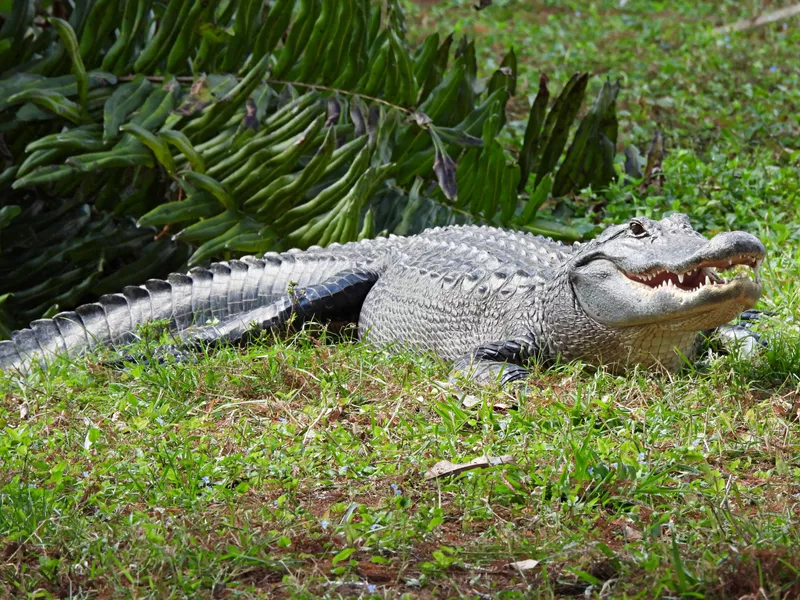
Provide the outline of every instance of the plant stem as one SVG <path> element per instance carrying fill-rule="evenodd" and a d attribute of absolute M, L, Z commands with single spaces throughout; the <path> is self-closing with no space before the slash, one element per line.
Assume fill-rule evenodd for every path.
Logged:
<path fill-rule="evenodd" d="M 322 90 L 337 93 L 348 96 L 359 97 L 377 103 L 381 104 L 409 115 L 414 114 L 413 110 L 394 104 L 383 99 L 354 92 L 322 85 L 291 81 L 264 79 L 265 83 L 276 85 L 290 85 L 297 87 Z M 177 76 L 173 78 L 180 83 L 192 83 L 197 79 L 192 76 Z M 164 82 L 165 76 L 145 76 L 150 82 Z M 119 82 L 129 82 L 135 79 L 133 75 L 117 77 Z M 241 80 L 241 77 L 236 78 Z"/>

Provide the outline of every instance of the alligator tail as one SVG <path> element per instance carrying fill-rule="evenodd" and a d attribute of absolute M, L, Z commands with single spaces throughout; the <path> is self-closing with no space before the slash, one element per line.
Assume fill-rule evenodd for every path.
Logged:
<path fill-rule="evenodd" d="M 292 285 L 300 289 L 319 283 L 342 269 L 354 267 L 366 257 L 358 253 L 368 249 L 363 242 L 340 246 L 332 251 L 315 248 L 305 252 L 268 253 L 261 258 L 250 257 L 212 264 L 209 268 L 194 268 L 186 274 L 170 274 L 166 280 L 150 280 L 143 285 L 126 287 L 121 293 L 104 295 L 97 301 L 57 315 L 52 318 L 33 321 L 28 328 L 13 332 L 10 340 L 0 342 L 0 370 L 22 374 L 29 372 L 36 363 L 46 366 L 58 356 L 78 356 L 97 346 L 119 346 L 136 340 L 138 326 L 149 321 L 169 320 L 171 330 L 181 333 L 194 325 L 200 325 L 270 304 L 285 296 Z"/>

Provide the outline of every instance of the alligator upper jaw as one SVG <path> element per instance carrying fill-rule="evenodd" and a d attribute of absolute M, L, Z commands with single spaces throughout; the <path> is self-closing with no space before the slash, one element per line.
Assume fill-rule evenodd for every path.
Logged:
<path fill-rule="evenodd" d="M 666 289 L 680 293 L 689 294 L 698 292 L 708 287 L 715 288 L 721 288 L 726 286 L 736 279 L 740 279 L 752 275 L 755 284 L 760 286 L 759 269 L 763 261 L 763 255 L 741 254 L 724 259 L 710 260 L 701 260 L 681 269 L 671 269 L 667 267 L 660 266 L 637 272 L 631 272 L 620 270 L 622 274 L 642 289 L 655 290 Z M 729 279 L 716 272 L 734 271 L 733 276 Z"/>

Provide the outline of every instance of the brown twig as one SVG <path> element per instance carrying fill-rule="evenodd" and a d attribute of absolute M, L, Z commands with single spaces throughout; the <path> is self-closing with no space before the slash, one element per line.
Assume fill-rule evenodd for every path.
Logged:
<path fill-rule="evenodd" d="M 734 23 L 721 26 L 714 29 L 713 33 L 717 35 L 725 34 L 734 31 L 743 31 L 761 26 L 762 25 L 789 18 L 796 15 L 800 14 L 800 4 L 792 6 L 768 13 L 757 15 L 749 19 L 744 19 Z"/>

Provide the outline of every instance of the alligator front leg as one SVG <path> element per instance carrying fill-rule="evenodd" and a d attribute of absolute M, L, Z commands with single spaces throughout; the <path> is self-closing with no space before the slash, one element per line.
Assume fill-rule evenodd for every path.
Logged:
<path fill-rule="evenodd" d="M 523 366 L 530 358 L 542 358 L 537 346 L 531 338 L 518 341 L 512 340 L 481 345 L 472 352 L 456 360 L 454 364 L 453 376 L 461 374 L 483 385 L 498 383 L 503 386 L 519 381 L 524 381 L 530 374 L 529 370 Z"/>
<path fill-rule="evenodd" d="M 766 313 L 756 310 L 748 310 L 743 312 L 735 322 L 723 325 L 711 330 L 703 331 L 702 336 L 702 341 L 712 348 L 718 349 L 730 354 L 735 353 L 742 358 L 754 356 L 758 351 L 768 345 L 761 335 L 755 332 L 750 328 Z"/>

